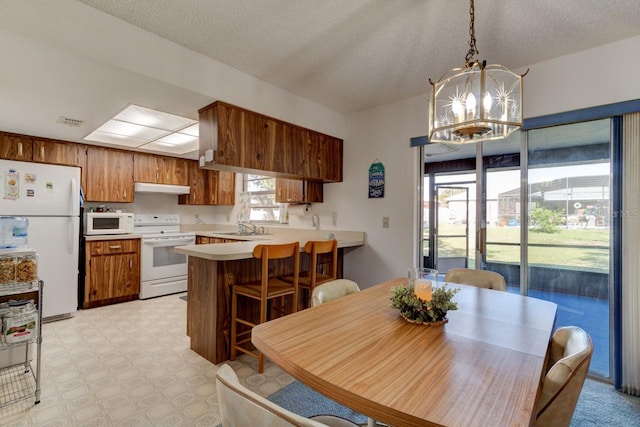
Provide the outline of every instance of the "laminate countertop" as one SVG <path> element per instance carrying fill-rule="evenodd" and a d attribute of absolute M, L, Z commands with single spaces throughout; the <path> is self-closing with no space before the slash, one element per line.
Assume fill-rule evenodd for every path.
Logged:
<path fill-rule="evenodd" d="M 303 229 L 291 230 L 278 230 L 273 231 L 269 230 L 267 234 L 247 235 L 230 234 L 228 230 L 206 230 L 196 231 L 197 235 L 202 236 L 238 240 L 237 242 L 207 244 L 180 246 L 174 248 L 175 252 L 185 254 L 189 256 L 218 261 L 236 260 L 253 258 L 252 250 L 259 244 L 278 244 L 299 241 L 302 250 L 306 242 L 310 240 L 326 240 L 334 237 L 338 242 L 338 248 L 356 247 L 364 245 L 364 232 L 353 231 L 321 230 L 307 230 Z"/>

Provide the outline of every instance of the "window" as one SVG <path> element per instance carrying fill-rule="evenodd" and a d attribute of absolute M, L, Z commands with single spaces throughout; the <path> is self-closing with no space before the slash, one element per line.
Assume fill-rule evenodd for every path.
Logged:
<path fill-rule="evenodd" d="M 275 177 L 258 175 L 244 174 L 243 179 L 243 189 L 249 195 L 250 207 L 250 221 L 280 222 L 281 205 L 275 201 Z"/>

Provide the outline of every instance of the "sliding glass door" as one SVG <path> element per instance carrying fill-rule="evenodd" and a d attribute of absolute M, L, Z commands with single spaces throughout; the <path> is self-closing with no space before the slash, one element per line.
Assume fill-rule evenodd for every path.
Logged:
<path fill-rule="evenodd" d="M 443 155 L 433 154 L 425 156 L 423 181 L 430 215 L 423 231 L 423 253 L 425 266 L 435 267 L 443 272 L 452 267 L 481 268 L 501 273 L 505 277 L 509 291 L 552 301 L 558 304 L 557 326 L 574 325 L 585 329 L 593 338 L 595 350 L 591 363 L 590 373 L 610 377 L 610 292 L 612 288 L 610 273 L 612 240 L 611 223 L 611 120 L 605 119 L 526 131 L 506 142 L 487 142 L 481 151 L 465 147 L 455 148 Z M 476 198 L 481 207 L 476 210 Z M 482 226 L 478 233 L 476 223 Z M 476 249 L 476 236 L 480 245 Z"/>
<path fill-rule="evenodd" d="M 610 149 L 610 120 L 600 120 L 545 129 L 533 130 L 528 133 L 527 242 L 527 278 L 529 295 L 558 303 L 557 326 L 574 325 L 585 329 L 592 337 L 595 349 L 590 368 L 592 372 L 605 376 L 609 376 L 609 314 L 611 218 L 610 184 L 611 180 Z"/>

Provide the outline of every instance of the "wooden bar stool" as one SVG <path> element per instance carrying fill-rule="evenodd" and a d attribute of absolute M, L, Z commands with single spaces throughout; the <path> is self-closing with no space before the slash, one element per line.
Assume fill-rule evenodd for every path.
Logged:
<path fill-rule="evenodd" d="M 264 355 L 243 346 L 251 341 L 251 331 L 253 327 L 268 320 L 268 302 L 278 298 L 283 298 L 288 295 L 292 295 L 292 313 L 297 311 L 298 293 L 299 258 L 300 246 L 298 242 L 288 244 L 258 245 L 253 249 L 253 256 L 261 261 L 261 279 L 253 282 L 232 285 L 231 320 L 231 346 L 230 359 L 235 360 L 236 352 L 240 351 L 255 357 L 259 360 L 259 367 L 258 372 L 262 373 L 264 369 Z M 288 258 L 293 258 L 293 276 L 295 280 L 290 283 L 276 277 L 269 278 L 269 262 L 273 260 L 283 260 Z M 259 321 L 255 324 L 253 319 L 246 319 L 238 317 L 238 296 L 242 296 L 259 302 Z M 244 325 L 246 330 L 238 332 L 238 325 Z M 253 313 L 249 309 L 248 314 Z"/>
<path fill-rule="evenodd" d="M 310 307 L 313 290 L 318 285 L 333 280 L 337 279 L 337 257 L 338 255 L 337 240 L 333 239 L 332 240 L 314 241 L 307 241 L 304 247 L 304 251 L 310 255 L 311 264 L 309 270 L 300 273 L 298 279 L 298 287 L 306 289 L 307 295 L 305 307 Z M 319 257 L 325 254 L 330 254 L 331 260 L 331 266 L 330 271 L 319 271 Z M 294 277 L 292 276 L 288 276 L 284 279 L 292 284 Z"/>

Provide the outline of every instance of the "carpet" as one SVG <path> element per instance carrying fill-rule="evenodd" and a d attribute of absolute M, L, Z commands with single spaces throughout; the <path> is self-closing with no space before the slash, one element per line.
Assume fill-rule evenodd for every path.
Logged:
<path fill-rule="evenodd" d="M 349 420 L 357 424 L 366 424 L 367 417 L 339 404 L 316 392 L 300 382 L 295 381 L 282 389 L 270 395 L 267 399 L 280 406 L 305 417 L 311 417 L 317 415 L 335 415 Z"/>
<path fill-rule="evenodd" d="M 582 391 L 570 427 L 578 427 L 605 426 L 618 427 L 640 426 L 640 398 L 617 392 L 611 385 L 592 380 L 587 380 Z M 297 381 L 296 381 L 269 396 L 269 400 L 293 412 L 306 417 L 327 414 L 340 416 L 358 424 L 366 424 L 366 417 L 327 398 Z"/>

